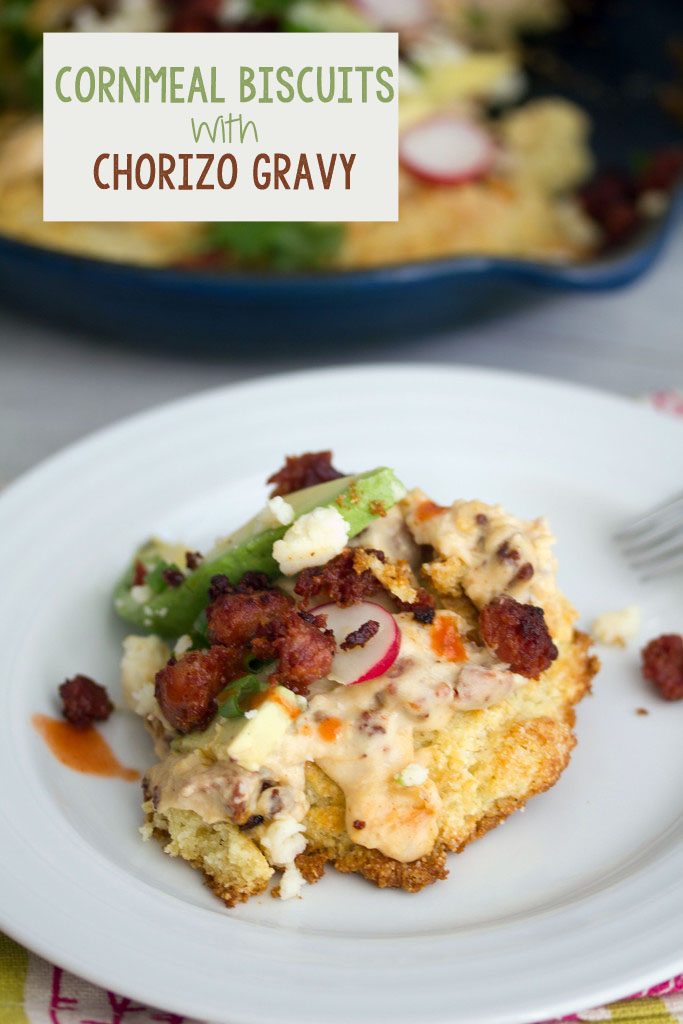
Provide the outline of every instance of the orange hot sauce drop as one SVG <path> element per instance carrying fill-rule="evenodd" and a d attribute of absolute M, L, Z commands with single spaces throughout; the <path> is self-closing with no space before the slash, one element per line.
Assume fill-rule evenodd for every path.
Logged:
<path fill-rule="evenodd" d="M 437 656 L 452 662 L 462 662 L 467 660 L 467 654 L 455 622 L 449 615 L 437 615 L 431 629 L 430 637 L 432 649 Z"/>
<path fill-rule="evenodd" d="M 49 749 L 62 764 L 78 772 L 105 777 L 120 778 L 131 782 L 140 779 L 139 772 L 120 763 L 106 741 L 95 727 L 80 729 L 65 721 L 58 720 L 42 714 L 33 714 L 32 724 L 44 739 Z"/>
<path fill-rule="evenodd" d="M 422 502 L 421 502 L 416 511 L 415 515 L 418 522 L 424 522 L 447 510 L 446 507 L 437 504 L 428 499 Z"/>
<path fill-rule="evenodd" d="M 337 738 L 342 727 L 343 723 L 338 717 L 328 717 L 319 723 L 318 730 L 320 737 L 327 742 L 334 742 Z"/>

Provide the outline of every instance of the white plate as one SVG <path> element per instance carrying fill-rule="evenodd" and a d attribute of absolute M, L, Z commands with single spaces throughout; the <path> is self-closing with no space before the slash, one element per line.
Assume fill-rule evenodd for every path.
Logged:
<path fill-rule="evenodd" d="M 4 822 L 0 853 L 0 926 L 33 949 L 97 983 L 189 1016 L 238 1024 L 431 1024 L 527 1022 L 596 1004 L 666 978 L 683 966 L 683 707 L 658 700 L 639 678 L 637 649 L 604 652 L 604 669 L 578 715 L 579 745 L 560 784 L 450 863 L 451 877 L 416 896 L 380 889 L 332 871 L 300 901 L 283 903 L 264 896 L 229 912 L 204 889 L 197 874 L 138 838 L 139 794 L 135 785 L 78 775 L 55 762 L 29 724 L 32 712 L 54 710 L 56 685 L 67 675 L 82 671 L 117 689 L 118 643 L 124 631 L 108 608 L 111 585 L 134 545 L 154 530 L 201 545 L 247 518 L 264 500 L 263 480 L 285 453 L 332 446 L 338 466 L 353 471 L 384 462 L 443 502 L 462 495 L 501 501 L 522 516 L 547 512 L 557 533 L 562 585 L 581 610 L 584 625 L 601 611 L 637 602 L 643 609 L 643 637 L 683 627 L 681 580 L 642 587 L 620 560 L 609 536 L 622 521 L 679 488 L 683 477 L 683 426 L 628 401 L 538 379 L 462 369 L 386 366 L 297 374 L 210 393 L 162 408 L 99 434 L 46 463 L 0 497 L 0 644 L 4 682 L 0 698 L 0 793 Z M 104 729 L 122 761 L 144 768 L 153 758 L 139 722 L 119 714 Z"/>

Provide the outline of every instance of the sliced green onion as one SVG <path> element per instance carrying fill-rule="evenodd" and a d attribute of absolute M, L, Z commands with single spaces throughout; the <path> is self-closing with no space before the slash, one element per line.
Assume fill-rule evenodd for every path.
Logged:
<path fill-rule="evenodd" d="M 249 699 L 265 691 L 268 687 L 268 679 L 262 675 L 248 674 L 234 681 L 225 688 L 219 696 L 218 714 L 225 718 L 238 718 L 244 716 L 246 709 L 243 705 Z"/>

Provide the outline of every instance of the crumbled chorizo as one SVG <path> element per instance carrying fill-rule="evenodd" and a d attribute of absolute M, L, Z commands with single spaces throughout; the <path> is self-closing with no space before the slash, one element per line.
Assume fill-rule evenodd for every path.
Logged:
<path fill-rule="evenodd" d="M 272 589 L 269 577 L 264 572 L 248 571 L 243 574 L 235 588 L 237 593 L 248 593 Z"/>
<path fill-rule="evenodd" d="M 345 607 L 367 599 L 383 590 L 382 585 L 369 569 L 358 573 L 353 566 L 357 549 L 348 548 L 322 566 L 305 569 L 300 572 L 294 589 L 296 594 L 308 603 L 312 599 L 324 593 L 331 601 Z M 384 553 L 373 550 L 370 553 L 378 557 L 381 561 L 385 560 Z"/>
<path fill-rule="evenodd" d="M 253 814 L 242 824 L 238 826 L 240 831 L 247 831 L 260 825 L 262 825 L 265 819 L 263 815 L 259 814 Z"/>
<path fill-rule="evenodd" d="M 140 586 L 145 583 L 147 575 L 147 568 L 141 559 L 136 559 L 133 567 L 132 586 Z"/>
<path fill-rule="evenodd" d="M 683 637 L 675 634 L 664 634 L 650 641 L 644 648 L 642 652 L 642 673 L 645 679 L 652 683 L 664 699 L 672 701 L 683 699 Z"/>
<path fill-rule="evenodd" d="M 366 643 L 376 635 L 379 630 L 379 623 L 375 620 L 368 620 L 355 630 L 351 631 L 340 645 L 340 649 L 346 651 L 358 647 L 364 647 Z"/>
<path fill-rule="evenodd" d="M 301 489 L 340 478 L 345 475 L 338 471 L 332 464 L 332 452 L 328 451 L 311 452 L 296 456 L 287 456 L 284 466 L 268 478 L 267 483 L 274 485 L 271 496 L 284 496 Z"/>
<path fill-rule="evenodd" d="M 222 574 L 217 574 L 211 577 L 208 593 L 208 599 L 210 603 L 214 602 L 223 594 L 234 593 L 235 587 L 227 576 Z"/>
<path fill-rule="evenodd" d="M 519 560 L 520 556 L 520 552 L 516 549 L 511 547 L 509 541 L 505 540 L 499 547 L 497 551 L 498 557 L 503 561 L 510 561 L 515 562 Z"/>
<path fill-rule="evenodd" d="M 286 617 L 293 606 L 292 599 L 282 592 L 275 589 L 249 592 L 241 592 L 235 591 L 222 594 L 207 607 L 207 634 L 211 644 L 219 644 L 232 650 L 236 657 L 244 654 L 260 629 L 272 622 Z"/>
<path fill-rule="evenodd" d="M 336 649 L 335 639 L 331 631 L 321 631 L 316 624 L 308 622 L 292 606 L 286 615 L 273 619 L 261 627 L 252 643 L 252 651 L 255 656 L 264 660 L 278 658 L 278 667 L 268 680 L 273 685 L 280 684 L 299 694 L 305 694 L 312 682 L 325 677 L 329 674 Z"/>
<path fill-rule="evenodd" d="M 214 602 L 223 594 L 248 593 L 272 589 L 270 581 L 266 573 L 247 571 L 235 585 L 226 575 L 220 574 L 214 575 L 211 579 L 208 594 L 209 602 Z"/>
<path fill-rule="evenodd" d="M 511 582 L 513 584 L 529 581 L 534 575 L 534 566 L 529 562 L 525 562 L 520 568 L 514 576 Z"/>
<path fill-rule="evenodd" d="M 432 624 L 436 613 L 435 601 L 432 595 L 427 592 L 424 588 L 420 587 L 417 590 L 417 597 L 415 601 L 411 603 L 397 601 L 400 610 L 412 613 L 415 620 L 423 624 Z"/>
<path fill-rule="evenodd" d="M 191 571 L 197 569 L 203 560 L 203 555 L 197 551 L 186 551 L 185 557 L 186 567 Z"/>
<path fill-rule="evenodd" d="M 395 603 L 399 611 L 411 612 L 417 621 L 428 624 L 432 622 L 435 614 L 435 603 L 433 597 L 423 588 L 417 588 L 415 601 L 409 603 L 399 600 L 369 568 L 359 571 L 356 565 L 360 551 L 373 556 L 383 563 L 387 560 L 383 551 L 367 548 L 348 548 L 324 565 L 303 570 L 299 575 L 294 589 L 296 594 L 307 603 L 323 594 L 332 602 L 345 607 L 367 600 L 380 593 L 386 593 Z"/>
<path fill-rule="evenodd" d="M 216 31 L 220 28 L 219 11 L 220 5 L 219 0 L 165 0 L 165 4 L 170 10 L 169 32 L 205 32 Z"/>
<path fill-rule="evenodd" d="M 558 656 L 558 650 L 549 634 L 542 608 L 527 604 L 522 604 L 507 595 L 494 599 L 481 610 L 479 624 L 482 639 L 502 661 L 510 665 L 511 671 L 530 678 L 537 678 Z"/>
<path fill-rule="evenodd" d="M 327 618 L 325 614 L 320 614 L 316 615 L 305 609 L 299 609 L 298 613 L 302 619 L 312 625 L 314 625 L 321 629 L 325 629 L 327 624 Z"/>
<path fill-rule="evenodd" d="M 586 214 L 599 225 L 603 232 L 606 245 L 614 244 L 625 240 L 637 227 L 639 220 L 637 205 L 637 190 L 633 178 L 625 173 L 607 170 L 600 173 L 591 181 L 584 185 L 579 194 L 579 199 Z"/>
<path fill-rule="evenodd" d="M 266 790 L 261 796 L 258 802 L 259 809 L 263 811 L 265 816 L 272 818 L 283 810 L 284 804 L 279 787 L 273 787 Z"/>
<path fill-rule="evenodd" d="M 335 648 L 333 633 L 324 629 L 326 622 L 324 616 L 298 612 L 292 599 L 281 591 L 274 589 L 255 589 L 265 584 L 269 586 L 267 578 L 261 574 L 247 574 L 232 593 L 224 593 L 207 608 L 208 635 L 211 642 L 224 645 L 243 658 L 248 649 L 255 656 L 263 660 L 278 659 L 279 663 L 275 673 L 271 677 L 272 684 L 280 683 L 298 692 L 305 692 L 309 684 L 329 672 Z"/>
<path fill-rule="evenodd" d="M 62 713 L 65 719 L 73 725 L 79 728 L 87 728 L 97 721 L 104 721 L 108 719 L 114 708 L 105 688 L 90 678 L 80 674 L 63 682 L 59 688 L 59 692 L 62 704 Z"/>
<path fill-rule="evenodd" d="M 177 661 L 173 659 L 157 673 L 155 681 L 155 694 L 165 718 L 180 734 L 206 728 L 217 710 L 216 698 L 225 686 L 244 672 L 241 655 L 238 659 L 232 649 L 216 645 L 205 651 L 190 651 Z"/>
<path fill-rule="evenodd" d="M 171 566 L 162 571 L 162 578 L 167 585 L 172 588 L 177 588 L 184 582 L 185 576 L 181 570 L 174 566 Z"/>
<path fill-rule="evenodd" d="M 386 733 L 386 728 L 380 719 L 380 710 L 366 709 L 361 714 L 358 720 L 357 727 L 360 732 L 369 736 L 382 735 Z"/>
<path fill-rule="evenodd" d="M 678 146 L 657 151 L 651 154 L 638 174 L 608 170 L 600 173 L 580 190 L 579 198 L 587 215 L 598 224 L 602 231 L 605 245 L 623 242 L 642 224 L 643 218 L 642 200 L 653 192 L 661 194 L 673 191 L 683 174 L 683 149 Z"/>

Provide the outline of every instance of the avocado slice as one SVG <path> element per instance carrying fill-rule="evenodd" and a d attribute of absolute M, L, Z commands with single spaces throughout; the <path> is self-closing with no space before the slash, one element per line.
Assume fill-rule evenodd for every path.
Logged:
<path fill-rule="evenodd" d="M 150 541 L 137 550 L 130 565 L 117 584 L 114 593 L 114 608 L 120 617 L 145 631 L 168 637 L 174 637 L 193 632 L 196 620 L 207 604 L 210 581 L 214 575 L 223 574 L 235 583 L 248 571 L 264 572 L 272 579 L 280 574 L 272 553 L 273 544 L 287 532 L 288 526 L 263 528 L 263 512 L 217 545 L 197 568 L 188 573 L 178 587 L 165 585 L 160 569 L 166 565 L 162 552 L 162 542 Z M 334 506 L 349 524 L 349 536 L 353 537 L 389 509 L 406 494 L 406 489 L 390 468 L 381 467 L 362 474 L 344 477 L 288 494 L 285 499 L 293 507 L 295 519 L 321 506 Z M 141 561 L 147 570 L 147 591 L 133 585 L 136 561 Z"/>

